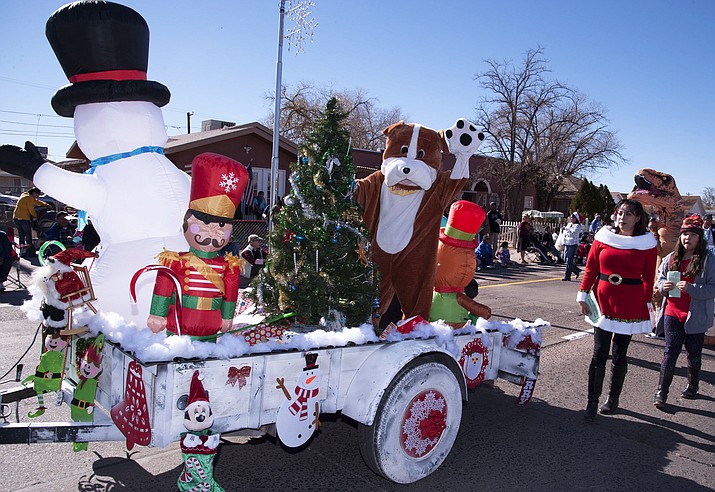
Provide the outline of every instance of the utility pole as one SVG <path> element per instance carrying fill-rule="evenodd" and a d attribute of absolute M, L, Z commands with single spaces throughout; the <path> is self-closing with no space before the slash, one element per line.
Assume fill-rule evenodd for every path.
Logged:
<path fill-rule="evenodd" d="M 283 43 L 284 37 L 288 40 L 289 48 L 292 43 L 298 51 L 302 51 L 302 44 L 307 39 L 312 40 L 313 32 L 318 23 L 311 18 L 312 14 L 310 10 L 314 5 L 313 0 L 280 0 L 279 7 L 279 23 L 275 95 L 272 154 L 270 178 L 270 195 L 268 232 L 272 232 L 273 218 L 272 212 L 277 201 L 278 185 L 279 151 L 280 118 L 281 112 Z M 286 13 L 294 26 L 289 29 L 288 33 L 284 35 L 284 20 Z M 286 12 L 286 2 L 290 6 Z"/>
<path fill-rule="evenodd" d="M 191 116 L 195 113 L 192 111 L 186 113 L 187 117 L 187 133 L 190 134 L 191 132 Z"/>

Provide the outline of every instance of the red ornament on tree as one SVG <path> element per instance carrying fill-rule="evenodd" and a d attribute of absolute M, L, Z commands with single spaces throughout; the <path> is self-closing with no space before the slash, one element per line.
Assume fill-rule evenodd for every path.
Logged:
<path fill-rule="evenodd" d="M 290 230 L 286 229 L 283 236 L 282 241 L 283 244 L 287 244 L 292 241 L 294 237 L 294 233 Z"/>
<path fill-rule="evenodd" d="M 136 361 L 131 361 L 128 367 L 124 399 L 112 408 L 110 413 L 113 421 L 126 438 L 126 445 L 128 450 L 132 449 L 135 443 L 146 446 L 151 442 L 151 428 L 149 424 L 149 418 L 145 387 L 142 377 L 142 368 Z"/>

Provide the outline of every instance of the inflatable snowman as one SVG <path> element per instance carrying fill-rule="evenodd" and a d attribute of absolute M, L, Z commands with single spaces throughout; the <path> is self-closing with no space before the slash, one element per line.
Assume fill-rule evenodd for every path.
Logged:
<path fill-rule="evenodd" d="M 287 447 L 296 448 L 306 443 L 314 433 L 319 425 L 319 401 L 320 379 L 319 367 L 316 363 L 318 354 L 308 352 L 305 356 L 306 364 L 292 394 L 285 386 L 283 378 L 277 378 L 277 388 L 282 390 L 286 399 L 279 409 L 276 419 L 276 431 L 281 442 Z"/>
<path fill-rule="evenodd" d="M 78 2 L 61 7 L 48 20 L 46 30 L 48 40 L 71 83 L 57 91 L 52 100 L 52 106 L 59 115 L 73 118 L 77 144 L 91 161 L 91 168 L 85 175 L 69 172 L 44 161 L 31 143 L 26 144 L 25 151 L 7 146 L 0 149 L 0 167 L 9 172 L 26 177 L 47 194 L 87 213 L 100 236 L 99 256 L 90 272 L 100 309 L 117 313 L 138 326 L 146 326 L 155 275 L 145 275 L 137 286 L 139 303 L 135 305 L 130 302 L 129 283 L 134 271 L 154 261 L 154 256 L 164 249 L 183 251 L 188 249 L 181 227 L 185 207 L 189 200 L 190 178 L 163 155 L 163 148 L 168 138 L 160 108 L 168 103 L 171 94 L 164 85 L 147 79 L 149 32 L 146 22 L 138 13 L 128 7 L 108 2 Z"/>

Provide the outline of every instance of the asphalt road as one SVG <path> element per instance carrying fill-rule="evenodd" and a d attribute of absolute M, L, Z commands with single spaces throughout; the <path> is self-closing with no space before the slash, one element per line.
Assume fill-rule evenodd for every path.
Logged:
<path fill-rule="evenodd" d="M 514 405 L 519 388 L 503 380 L 474 390 L 465 406 L 459 435 L 447 460 L 435 473 L 421 481 L 404 487 L 375 476 L 361 459 L 357 444 L 357 426 L 346 418 L 322 416 L 321 431 L 308 447 L 297 453 L 286 450 L 270 438 L 254 439 L 245 444 L 223 443 L 215 463 L 215 478 L 227 491 L 296 490 L 324 491 L 461 490 L 567 490 L 694 491 L 715 489 L 715 441 L 713 437 L 715 350 L 704 349 L 700 399 L 689 401 L 678 398 L 684 384 L 684 353 L 680 358 L 667 412 L 657 410 L 651 404 L 664 342 L 640 336 L 635 337 L 629 349 L 630 365 L 618 415 L 597 417 L 595 423 L 586 423 L 582 417 L 586 394 L 586 371 L 593 344 L 575 300 L 578 282 L 561 282 L 561 266 L 528 265 L 497 271 L 479 272 L 480 301 L 492 307 L 493 313 L 504 318 L 543 319 L 553 324 L 545 333 L 540 375 L 532 401 L 525 408 Z M 2 449 L 3 465 L 0 469 L 2 490 L 63 491 L 174 490 L 183 465 L 177 444 L 161 449 L 137 447 L 129 454 L 122 443 L 91 443 L 88 452 L 73 453 L 70 444 L 5 445 Z M 23 293 L 0 292 L 0 374 L 5 373 L 29 346 L 36 327 L 19 311 Z M 47 421 L 67 420 L 68 408 L 52 406 L 41 419 Z M 25 373 L 34 368 L 39 351 L 38 340 L 24 359 Z M 20 404 L 20 416 L 36 406 L 33 398 Z"/>

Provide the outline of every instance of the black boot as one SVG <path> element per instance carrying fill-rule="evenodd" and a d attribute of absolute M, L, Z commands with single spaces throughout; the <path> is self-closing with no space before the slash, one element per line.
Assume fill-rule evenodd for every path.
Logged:
<path fill-rule="evenodd" d="M 672 382 L 673 376 L 673 372 L 665 369 L 661 369 L 659 382 L 656 394 L 655 395 L 653 403 L 657 408 L 663 408 L 666 404 L 670 386 Z"/>
<path fill-rule="evenodd" d="M 587 406 L 583 417 L 588 421 L 593 421 L 596 415 L 598 408 L 598 401 L 602 392 L 603 383 L 605 375 L 605 367 L 596 367 L 594 361 L 592 361 L 589 367 L 588 394 Z"/>
<path fill-rule="evenodd" d="M 699 388 L 699 374 L 700 368 L 692 368 L 688 367 L 688 372 L 687 376 L 688 380 L 688 384 L 684 391 L 681 393 L 681 397 L 685 399 L 695 399 Z"/>
<path fill-rule="evenodd" d="M 601 406 L 600 413 L 605 414 L 614 414 L 619 405 L 619 398 L 624 382 L 627 371 L 627 365 L 619 366 L 612 365 L 612 374 L 611 385 L 607 401 Z"/>

